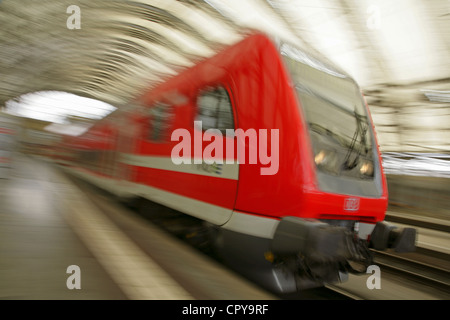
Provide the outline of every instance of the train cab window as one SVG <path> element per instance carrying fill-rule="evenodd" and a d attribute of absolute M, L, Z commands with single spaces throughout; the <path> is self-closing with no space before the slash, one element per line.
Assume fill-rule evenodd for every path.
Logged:
<path fill-rule="evenodd" d="M 170 140 L 170 133 L 169 131 L 172 125 L 174 117 L 174 106 L 159 102 L 151 107 L 150 112 L 150 121 L 149 134 L 148 138 L 154 142 L 162 142 Z"/>
<path fill-rule="evenodd" d="M 202 128 L 205 130 L 213 128 L 223 131 L 226 129 L 234 129 L 234 122 L 231 101 L 226 89 L 222 87 L 217 87 L 215 88 L 211 88 L 201 92 L 197 99 L 198 112 L 196 116 L 196 121 L 202 121 Z"/>

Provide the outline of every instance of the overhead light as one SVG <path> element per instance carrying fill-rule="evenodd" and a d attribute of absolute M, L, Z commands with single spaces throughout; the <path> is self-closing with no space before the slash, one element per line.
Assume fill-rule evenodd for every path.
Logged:
<path fill-rule="evenodd" d="M 35 119 L 50 122 L 62 124 L 67 124 L 67 119 L 71 117 L 77 117 L 95 120 L 101 119 L 116 109 L 116 107 L 101 101 L 72 94 L 66 92 L 50 91 L 43 91 L 22 95 L 17 99 L 6 102 L 6 112 L 16 116 Z"/>

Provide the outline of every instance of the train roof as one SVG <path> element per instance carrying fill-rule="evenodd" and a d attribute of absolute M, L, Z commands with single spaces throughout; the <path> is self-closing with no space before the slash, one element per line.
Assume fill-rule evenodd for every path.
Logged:
<path fill-rule="evenodd" d="M 194 86 L 198 79 L 191 78 L 193 74 L 199 74 L 206 79 L 212 77 L 208 72 L 218 72 L 220 68 L 223 73 L 229 66 L 245 63 L 245 59 L 252 59 L 263 52 L 267 52 L 271 46 L 277 54 L 278 59 L 281 55 L 285 55 L 295 60 L 326 73 L 355 82 L 351 76 L 319 53 L 306 48 L 301 48 L 293 44 L 260 32 L 255 32 L 250 34 L 238 42 L 229 46 L 222 48 L 213 56 L 202 60 L 192 67 L 183 70 L 176 75 L 167 79 L 143 94 L 138 100 L 140 103 L 151 104 L 153 100 L 177 98 L 175 93 L 172 97 L 167 96 L 167 92 L 173 89 L 179 89 L 185 87 Z M 215 67 L 218 69 L 212 70 Z"/>

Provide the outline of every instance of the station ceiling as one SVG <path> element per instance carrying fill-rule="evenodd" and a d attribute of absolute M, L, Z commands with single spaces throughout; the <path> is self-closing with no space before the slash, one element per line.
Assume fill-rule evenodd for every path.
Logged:
<path fill-rule="evenodd" d="M 0 0 L 0 106 L 26 93 L 51 90 L 63 91 L 101 100 L 118 107 L 125 105 L 145 89 L 213 54 L 223 46 L 236 42 L 252 30 L 259 30 L 288 40 L 326 57 L 353 76 L 361 86 L 370 106 L 382 151 L 450 152 L 450 1 L 446 0 L 224 0 L 195 1 L 191 0 L 134 0 L 39 0 Z"/>

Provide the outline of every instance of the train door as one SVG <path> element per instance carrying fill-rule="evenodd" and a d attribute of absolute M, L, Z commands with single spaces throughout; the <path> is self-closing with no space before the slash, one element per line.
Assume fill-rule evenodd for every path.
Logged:
<path fill-rule="evenodd" d="M 202 187 L 202 198 L 211 205 L 210 209 L 216 216 L 215 220 L 222 224 L 228 221 L 232 214 L 236 200 L 239 172 L 239 164 L 237 160 L 237 150 L 236 139 L 234 135 L 235 119 L 233 112 L 233 101 L 231 91 L 226 85 L 218 84 L 201 89 L 195 100 L 192 147 L 193 151 L 193 166 L 198 176 L 195 182 Z M 202 147 L 200 148 L 200 138 Z"/>

